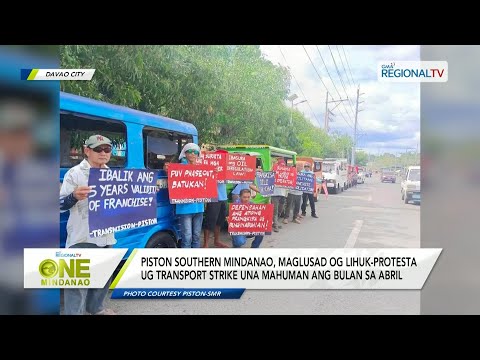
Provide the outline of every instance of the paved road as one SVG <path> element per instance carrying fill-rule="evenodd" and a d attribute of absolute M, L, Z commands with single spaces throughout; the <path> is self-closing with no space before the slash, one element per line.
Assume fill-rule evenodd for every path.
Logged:
<path fill-rule="evenodd" d="M 400 184 L 381 183 L 378 176 L 366 179 L 366 183 L 336 195 L 330 195 L 327 200 L 323 195 L 316 204 L 318 220 L 308 216 L 299 224 L 291 223 L 284 225 L 281 231 L 265 238 L 262 247 L 288 248 L 389 247 L 420 247 L 420 206 L 412 204 L 404 204 L 401 199 Z M 273 290 L 247 290 L 240 300 L 110 300 L 110 306 L 121 314 L 420 314 L 420 291 L 416 290 Z M 231 244 L 226 235 L 224 243 Z"/>

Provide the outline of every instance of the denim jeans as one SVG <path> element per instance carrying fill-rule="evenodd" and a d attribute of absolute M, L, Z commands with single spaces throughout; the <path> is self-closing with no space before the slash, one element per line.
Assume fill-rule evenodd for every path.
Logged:
<path fill-rule="evenodd" d="M 65 315 L 84 315 L 85 311 L 91 314 L 98 313 L 104 309 L 104 302 L 107 296 L 112 279 L 111 276 L 104 287 L 105 288 L 97 289 L 91 289 L 81 288 L 77 289 L 73 288 L 64 289 L 64 311 Z M 71 248 L 99 248 L 96 244 L 90 243 L 79 243 L 68 247 Z M 108 246 L 104 248 L 111 247 Z"/>
<path fill-rule="evenodd" d="M 188 214 L 182 214 L 178 215 L 179 219 L 180 228 L 182 236 L 181 244 L 181 248 L 200 248 L 200 238 L 202 229 L 203 217 L 203 212 L 198 213 Z"/>
<path fill-rule="evenodd" d="M 236 248 L 242 247 L 246 242 L 248 238 L 244 235 L 233 235 L 232 238 L 233 247 Z M 256 235 L 251 245 L 251 248 L 259 248 L 261 243 L 262 243 L 264 236 L 262 235 Z"/>

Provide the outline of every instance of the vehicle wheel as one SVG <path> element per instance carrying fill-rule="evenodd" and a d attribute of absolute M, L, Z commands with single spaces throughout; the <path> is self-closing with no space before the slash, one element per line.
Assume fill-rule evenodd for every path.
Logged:
<path fill-rule="evenodd" d="M 164 232 L 161 232 L 154 234 L 149 240 L 146 245 L 146 248 L 175 248 L 177 247 L 175 239 L 168 233 Z"/>

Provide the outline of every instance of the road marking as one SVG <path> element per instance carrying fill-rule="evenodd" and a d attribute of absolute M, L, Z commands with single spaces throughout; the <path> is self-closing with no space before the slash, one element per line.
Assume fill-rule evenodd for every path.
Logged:
<path fill-rule="evenodd" d="M 363 224 L 363 220 L 356 220 L 355 223 L 354 228 L 353 228 L 349 237 L 344 247 L 345 248 L 353 248 L 355 244 Z"/>

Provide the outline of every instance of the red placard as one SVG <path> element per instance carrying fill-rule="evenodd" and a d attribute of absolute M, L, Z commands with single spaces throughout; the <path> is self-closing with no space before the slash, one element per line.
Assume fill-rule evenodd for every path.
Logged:
<path fill-rule="evenodd" d="M 227 183 L 246 183 L 248 182 L 253 183 L 255 179 L 256 173 L 256 157 L 248 155 L 236 153 L 232 154 L 229 153 L 227 157 L 226 170 L 225 179 Z"/>
<path fill-rule="evenodd" d="M 274 167 L 275 175 L 275 186 L 285 188 L 292 189 L 296 189 L 297 171 L 296 167 L 290 167 L 279 165 Z"/>
<path fill-rule="evenodd" d="M 210 165 L 198 165 L 170 164 L 168 171 L 168 185 L 170 204 L 174 204 L 204 202 L 211 202 L 218 200 L 217 181 L 217 173 L 215 167 Z"/>
<path fill-rule="evenodd" d="M 246 235 L 250 234 L 255 235 L 262 235 L 271 233 L 272 228 L 274 204 L 250 204 L 232 203 L 229 208 L 228 231 L 231 235 Z"/>
<path fill-rule="evenodd" d="M 228 153 L 210 152 L 202 151 L 200 155 L 197 159 L 197 164 L 208 165 L 214 166 L 217 171 L 217 180 L 220 184 L 225 182 L 226 169 L 227 157 Z"/>

